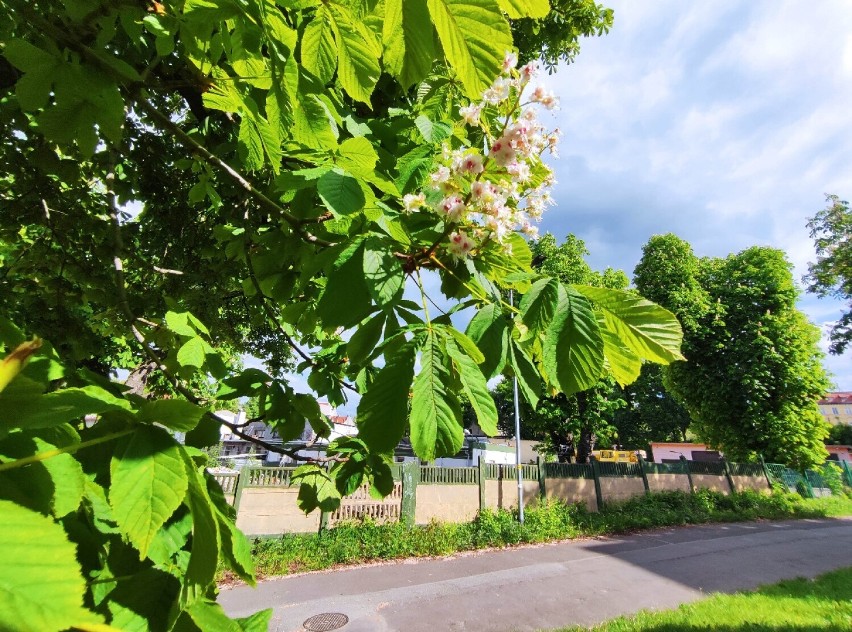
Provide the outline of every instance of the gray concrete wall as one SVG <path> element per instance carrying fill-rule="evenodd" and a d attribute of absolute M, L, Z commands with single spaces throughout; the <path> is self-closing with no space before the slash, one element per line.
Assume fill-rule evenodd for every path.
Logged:
<path fill-rule="evenodd" d="M 725 475 L 697 474 L 691 474 L 693 485 L 698 489 L 708 489 L 726 494 L 730 494 L 730 486 Z"/>
<path fill-rule="evenodd" d="M 651 492 L 670 491 L 680 491 L 689 492 L 689 481 L 686 474 L 655 474 L 649 473 L 647 476 Z"/>
<path fill-rule="evenodd" d="M 297 506 L 298 487 L 269 487 L 267 488 L 243 488 L 240 500 L 236 524 L 246 535 L 276 535 L 285 533 L 318 532 L 321 515 L 316 511 L 306 516 Z"/>
<path fill-rule="evenodd" d="M 518 508 L 518 492 L 517 479 L 504 479 L 502 480 L 485 480 L 485 507 L 493 510 Z M 524 507 L 536 506 L 540 498 L 540 485 L 538 481 L 530 481 L 524 480 L 523 485 Z"/>
<path fill-rule="evenodd" d="M 594 481 L 590 479 L 545 478 L 545 496 L 549 499 L 558 499 L 571 504 L 579 502 L 584 503 L 590 511 L 597 511 L 597 502 Z"/>
<path fill-rule="evenodd" d="M 415 524 L 427 524 L 433 521 L 454 523 L 471 521 L 475 518 L 479 510 L 479 486 L 470 484 L 437 484 L 433 485 L 420 483 L 416 488 Z"/>
<path fill-rule="evenodd" d="M 748 489 L 770 493 L 771 489 L 765 476 L 732 476 L 732 478 L 736 491 L 740 492 Z"/>
<path fill-rule="evenodd" d="M 627 500 L 635 496 L 644 495 L 645 493 L 644 483 L 641 477 L 600 477 L 601 496 L 604 502 L 614 502 Z"/>

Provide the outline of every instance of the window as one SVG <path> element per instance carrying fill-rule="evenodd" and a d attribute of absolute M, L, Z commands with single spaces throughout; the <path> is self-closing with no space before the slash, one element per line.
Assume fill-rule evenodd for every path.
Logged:
<path fill-rule="evenodd" d="M 852 415 L 852 407 L 847 406 L 845 409 L 845 414 L 848 415 Z"/>
<path fill-rule="evenodd" d="M 839 414 L 838 408 L 836 407 L 832 407 L 832 414 L 837 415 Z"/>

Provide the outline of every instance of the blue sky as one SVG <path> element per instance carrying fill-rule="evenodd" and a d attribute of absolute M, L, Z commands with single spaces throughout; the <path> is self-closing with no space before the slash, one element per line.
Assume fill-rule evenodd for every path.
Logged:
<path fill-rule="evenodd" d="M 615 25 L 607 36 L 584 41 L 578 60 L 545 80 L 562 99 L 556 122 L 564 133 L 559 159 L 552 162 L 558 182 L 553 193 L 558 204 L 548 212 L 542 226 L 560 238 L 571 232 L 586 240 L 593 268 L 618 267 L 631 274 L 650 235 L 673 232 L 691 243 L 698 256 L 724 256 L 756 244 L 784 249 L 795 268 L 794 275 L 799 281 L 815 255 L 805 224 L 807 219 L 825 206 L 825 192 L 848 199 L 852 191 L 852 3 L 841 1 L 808 2 L 612 0 L 604 3 L 615 10 Z M 815 324 L 822 325 L 838 318 L 843 304 L 804 294 L 799 306 Z M 825 359 L 839 389 L 852 390 L 852 355 Z"/>

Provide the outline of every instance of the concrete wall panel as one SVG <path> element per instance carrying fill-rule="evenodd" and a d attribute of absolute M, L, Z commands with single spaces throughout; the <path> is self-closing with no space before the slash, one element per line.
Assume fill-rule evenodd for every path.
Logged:
<path fill-rule="evenodd" d="M 696 474 L 691 475 L 693 483 L 697 489 L 708 489 L 726 494 L 730 494 L 730 486 L 727 479 L 724 475 Z"/>
<path fill-rule="evenodd" d="M 651 492 L 672 491 L 677 491 L 690 492 L 687 474 L 659 474 L 649 473 L 647 476 Z"/>
<path fill-rule="evenodd" d="M 247 535 L 276 535 L 286 533 L 317 532 L 319 528 L 320 514 L 318 510 L 306 516 L 298 507 L 297 502 L 298 487 L 291 488 L 283 487 L 270 487 L 268 488 L 246 488 L 242 490 L 236 524 Z"/>
<path fill-rule="evenodd" d="M 548 499 L 559 499 L 571 504 L 579 502 L 585 503 L 589 511 L 597 511 L 597 505 L 594 481 L 590 479 L 545 478 L 545 494 Z"/>
<path fill-rule="evenodd" d="M 732 476 L 735 488 L 739 492 L 747 489 L 770 493 L 771 489 L 765 477 L 766 476 Z"/>
<path fill-rule="evenodd" d="M 644 483 L 641 477 L 600 477 L 600 483 L 602 498 L 604 502 L 614 502 L 627 500 L 635 496 L 645 495 Z"/>
<path fill-rule="evenodd" d="M 479 485 L 455 485 L 451 484 L 431 485 L 422 483 L 417 486 L 416 495 L 415 524 L 427 524 L 432 521 L 455 523 L 472 521 L 479 511 Z"/>

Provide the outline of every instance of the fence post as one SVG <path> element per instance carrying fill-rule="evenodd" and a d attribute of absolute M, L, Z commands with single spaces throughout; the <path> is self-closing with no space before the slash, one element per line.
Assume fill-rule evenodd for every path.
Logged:
<path fill-rule="evenodd" d="M 245 472 L 247 468 L 243 468 L 238 472 L 237 481 L 234 493 L 234 497 L 233 506 L 235 514 L 235 521 L 238 514 L 242 493 L 247 481 L 251 476 Z"/>
<path fill-rule="evenodd" d="M 642 455 L 638 453 L 637 458 L 638 465 L 639 465 L 645 491 L 646 494 L 650 494 L 650 488 L 645 467 L 645 461 Z"/>
<path fill-rule="evenodd" d="M 546 499 L 545 477 L 544 470 L 544 465 L 541 460 L 541 456 L 537 456 L 538 477 L 539 481 L 540 491 L 539 495 L 542 500 Z"/>
<path fill-rule="evenodd" d="M 400 519 L 402 523 L 408 526 L 413 526 L 415 523 L 416 501 L 416 489 L 419 481 L 420 467 L 418 461 L 407 461 L 402 464 L 401 468 L 402 490 L 402 494 L 400 510 Z"/>
<path fill-rule="evenodd" d="M 689 465 L 689 462 L 684 455 L 680 455 L 680 459 L 685 472 L 687 475 L 689 488 L 691 493 L 695 493 L 695 487 L 693 483 L 692 477 Z"/>
<path fill-rule="evenodd" d="M 482 454 L 480 454 L 477 465 L 478 467 L 479 500 L 479 509 L 481 513 L 486 507 L 486 465 Z"/>
<path fill-rule="evenodd" d="M 725 476 L 729 485 L 730 491 L 731 495 L 732 494 L 736 493 L 736 489 L 728 463 L 726 458 L 722 457 L 721 459 L 723 466 Z"/>
<path fill-rule="evenodd" d="M 852 487 L 852 467 L 850 467 L 849 463 L 845 461 L 840 461 L 845 475 L 845 481 L 848 486 Z"/>
<path fill-rule="evenodd" d="M 773 487 L 772 478 L 770 474 L 769 470 L 762 455 L 760 455 L 759 460 L 762 467 L 763 472 L 768 484 L 770 492 L 774 489 Z"/>
<path fill-rule="evenodd" d="M 602 510 L 604 503 L 600 484 L 599 465 L 597 459 L 593 456 L 589 457 L 591 464 L 595 488 L 597 507 L 598 505 L 598 511 Z"/>

